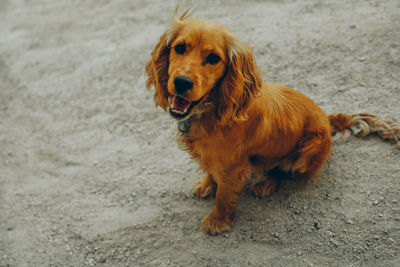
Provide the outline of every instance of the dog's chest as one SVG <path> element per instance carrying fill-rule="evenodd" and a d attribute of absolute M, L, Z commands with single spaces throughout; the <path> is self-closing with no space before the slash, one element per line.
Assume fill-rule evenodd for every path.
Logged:
<path fill-rule="evenodd" d="M 199 161 L 203 165 L 207 166 L 207 168 L 211 169 L 218 166 L 212 166 L 217 163 L 222 163 L 235 153 L 235 144 L 230 143 L 226 138 L 217 134 L 201 134 L 199 133 L 194 135 L 189 134 L 184 140 L 184 142 L 190 153 L 193 157 Z"/>

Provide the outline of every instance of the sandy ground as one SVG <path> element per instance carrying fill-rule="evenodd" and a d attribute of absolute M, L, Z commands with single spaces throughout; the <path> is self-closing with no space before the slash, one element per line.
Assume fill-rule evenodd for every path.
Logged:
<path fill-rule="evenodd" d="M 320 174 L 320 179 L 314 184 L 302 185 L 292 182 L 285 183 L 279 192 L 262 199 L 254 198 L 247 190 L 243 196 L 237 214 L 235 227 L 231 232 L 215 237 L 206 236 L 200 228 L 200 220 L 214 207 L 215 199 L 196 200 L 189 194 L 193 182 L 202 175 L 186 153 L 178 150 L 175 140 L 176 123 L 166 114 L 155 107 L 150 93 L 145 90 L 144 66 L 159 36 L 165 29 L 176 2 L 164 1 L 91 0 L 85 1 L 36 1 L 0 0 L 0 266 L 314 266 L 400 266 L 400 153 L 390 144 L 373 137 L 363 139 L 351 138 L 349 142 L 335 145 L 334 152 Z M 369 112 L 400 122 L 400 2 L 396 0 L 379 1 L 317 0 L 295 1 L 255 1 L 200 1 L 183 3 L 196 6 L 195 16 L 212 19 L 224 24 L 253 47 L 258 64 L 266 81 L 288 85 L 310 96 L 327 112 Z"/>

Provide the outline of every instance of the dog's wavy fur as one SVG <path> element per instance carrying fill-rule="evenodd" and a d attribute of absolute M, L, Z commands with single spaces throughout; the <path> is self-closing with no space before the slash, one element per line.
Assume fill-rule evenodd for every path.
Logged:
<path fill-rule="evenodd" d="M 151 54 L 152 58 L 146 65 L 147 80 L 146 85 L 148 89 L 155 87 L 154 99 L 156 104 L 167 111 L 169 107 L 169 98 L 177 94 L 172 81 L 178 75 L 184 74 L 194 81 L 194 87 L 184 97 L 187 101 L 200 101 L 187 119 L 191 126 L 187 133 L 180 133 L 181 146 L 199 163 L 206 176 L 196 182 L 193 191 L 197 197 L 206 197 L 216 191 L 216 207 L 202 222 L 203 229 L 210 234 L 216 234 L 230 227 L 243 188 L 253 172 L 251 189 L 259 196 L 264 196 L 276 190 L 278 181 L 271 170 L 277 169 L 303 177 L 314 178 L 327 159 L 332 145 L 332 134 L 336 134 L 341 139 L 345 139 L 352 134 L 362 136 L 375 132 L 384 139 L 397 143 L 400 139 L 400 128 L 395 123 L 367 113 L 351 115 L 343 114 L 335 114 L 328 116 L 310 99 L 298 92 L 280 85 L 264 83 L 250 47 L 239 40 L 226 28 L 211 21 L 187 18 L 188 9 L 179 19 L 175 14 L 168 29 L 162 36 Z M 215 64 L 204 64 L 204 58 L 208 50 L 216 51 L 221 60 Z M 174 46 L 182 42 L 192 49 L 182 56 L 174 52 Z"/>

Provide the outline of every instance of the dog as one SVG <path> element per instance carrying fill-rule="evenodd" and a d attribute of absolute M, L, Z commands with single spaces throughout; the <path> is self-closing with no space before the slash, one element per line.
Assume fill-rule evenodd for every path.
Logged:
<path fill-rule="evenodd" d="M 238 39 L 225 27 L 212 21 L 188 17 L 188 9 L 179 18 L 176 10 L 170 25 L 157 44 L 151 54 L 151 59 L 147 62 L 145 71 L 148 77 L 146 84 L 147 90 L 155 86 L 154 102 L 178 121 L 180 147 L 189 152 L 192 158 L 196 160 L 206 175 L 195 183 L 193 190 L 195 196 L 203 198 L 215 193 L 216 205 L 212 212 L 202 220 L 202 227 L 207 234 L 214 235 L 230 228 L 244 186 L 251 177 L 251 190 L 258 196 L 265 196 L 276 190 L 279 179 L 273 175 L 275 169 L 309 179 L 315 177 L 329 156 L 334 134 L 344 139 L 351 135 L 363 136 L 374 133 L 397 144 L 400 150 L 400 127 L 393 122 L 367 113 L 350 115 L 344 114 L 334 114 L 327 116 L 318 105 L 301 93 L 284 86 L 268 83 L 264 83 L 250 47 Z"/>

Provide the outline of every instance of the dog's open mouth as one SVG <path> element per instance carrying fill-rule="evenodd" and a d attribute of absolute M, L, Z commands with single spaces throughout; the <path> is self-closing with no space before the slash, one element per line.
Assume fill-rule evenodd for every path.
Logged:
<path fill-rule="evenodd" d="M 177 96 L 170 96 L 169 100 L 170 104 L 170 106 L 169 111 L 172 116 L 177 119 L 183 119 L 187 117 L 191 112 L 196 105 L 200 103 L 201 99 L 193 102 L 187 100 L 181 97 Z"/>

